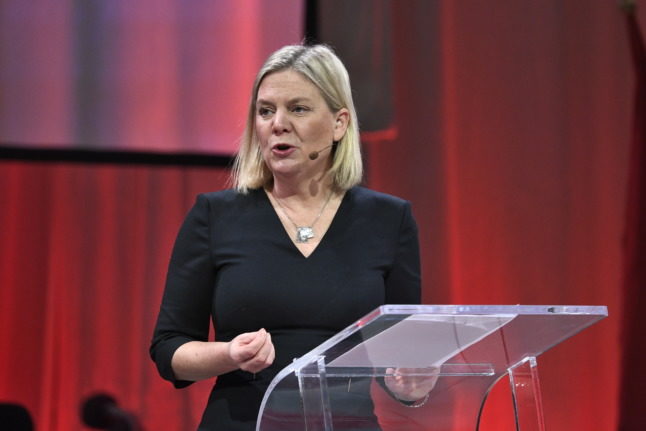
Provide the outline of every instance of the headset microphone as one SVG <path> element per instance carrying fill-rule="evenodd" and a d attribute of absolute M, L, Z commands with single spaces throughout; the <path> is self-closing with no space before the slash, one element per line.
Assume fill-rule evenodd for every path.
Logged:
<path fill-rule="evenodd" d="M 333 146 L 334 145 L 330 145 L 326 147 L 325 147 L 320 150 L 311 152 L 308 156 L 310 160 L 315 160 L 319 157 L 319 153 Z"/>

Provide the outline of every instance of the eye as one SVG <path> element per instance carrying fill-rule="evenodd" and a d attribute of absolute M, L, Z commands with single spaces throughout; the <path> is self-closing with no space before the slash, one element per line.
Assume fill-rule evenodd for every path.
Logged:
<path fill-rule="evenodd" d="M 298 114 L 302 114 L 307 112 L 310 111 L 310 108 L 302 105 L 294 105 L 296 106 L 292 107 L 292 112 Z"/>
<path fill-rule="evenodd" d="M 258 108 L 258 115 L 259 115 L 264 118 L 266 118 L 272 115 L 273 114 L 273 110 L 267 107 L 262 107 Z"/>

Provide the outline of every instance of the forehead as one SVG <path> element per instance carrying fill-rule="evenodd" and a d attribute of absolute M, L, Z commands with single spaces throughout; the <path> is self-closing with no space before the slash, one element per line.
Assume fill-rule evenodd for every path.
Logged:
<path fill-rule="evenodd" d="M 323 99 L 319 90 L 312 82 L 300 73 L 292 69 L 288 69 L 268 74 L 264 77 L 258 89 L 257 100 L 268 101 L 279 101 L 283 99 L 288 100 L 299 98 L 304 98 L 323 101 Z"/>

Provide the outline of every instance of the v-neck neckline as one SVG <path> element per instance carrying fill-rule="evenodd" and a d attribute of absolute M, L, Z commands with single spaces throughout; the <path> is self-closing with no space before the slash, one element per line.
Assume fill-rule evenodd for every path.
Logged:
<path fill-rule="evenodd" d="M 319 243 L 315 247 L 310 254 L 306 256 L 297 246 L 294 242 L 273 205 L 267 191 L 262 187 L 260 191 L 264 197 L 265 202 L 273 214 L 274 224 L 276 222 L 281 231 L 281 235 L 283 239 L 289 242 L 291 249 L 297 253 L 303 259 L 307 260 L 313 257 L 317 252 L 321 246 L 328 242 L 326 239 L 333 230 L 339 217 L 339 214 L 343 212 L 351 190 L 346 190 L 343 195 L 340 203 L 327 229 L 320 239 Z"/>

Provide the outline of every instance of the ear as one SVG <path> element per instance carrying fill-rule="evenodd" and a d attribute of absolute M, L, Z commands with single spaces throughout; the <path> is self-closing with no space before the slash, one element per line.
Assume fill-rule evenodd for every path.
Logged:
<path fill-rule="evenodd" d="M 340 141 L 344 136 L 349 124 L 350 119 L 350 115 L 349 111 L 345 108 L 341 108 L 340 110 L 335 113 L 334 134 L 334 141 Z"/>

